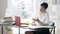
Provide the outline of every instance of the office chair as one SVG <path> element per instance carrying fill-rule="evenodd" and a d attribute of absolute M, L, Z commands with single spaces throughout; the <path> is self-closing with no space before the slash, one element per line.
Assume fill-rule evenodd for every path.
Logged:
<path fill-rule="evenodd" d="M 53 34 L 55 34 L 55 27 L 56 27 L 54 22 L 50 21 L 49 20 L 50 24 L 48 25 L 54 27 L 49 29 L 50 30 L 50 34 L 52 34 L 53 31 Z"/>

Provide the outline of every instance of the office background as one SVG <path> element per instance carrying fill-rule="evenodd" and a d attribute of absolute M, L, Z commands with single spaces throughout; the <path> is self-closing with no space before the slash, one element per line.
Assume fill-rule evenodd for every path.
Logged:
<path fill-rule="evenodd" d="M 47 2 L 49 5 L 48 9 L 47 10 L 50 16 L 50 20 L 55 22 L 55 25 L 56 25 L 56 34 L 60 34 L 59 31 L 60 31 L 60 0 L 6 0 L 6 1 L 2 0 L 2 3 L 3 1 L 6 2 L 5 4 L 6 4 L 7 7 L 6 10 L 4 9 L 5 12 L 5 17 L 13 17 L 13 20 L 15 16 L 19 15 L 18 16 L 21 16 L 22 21 L 30 21 L 31 18 L 31 16 L 33 12 L 34 14 L 36 14 L 36 11 L 39 11 L 39 7 L 42 2 Z M 14 30 L 15 33 L 17 32 L 15 30 L 18 30 L 16 28 L 12 28 Z M 3 8 L 2 9 L 3 9 Z M 15 30 L 14 29 L 15 29 Z M 17 33 L 18 33 L 18 32 Z"/>

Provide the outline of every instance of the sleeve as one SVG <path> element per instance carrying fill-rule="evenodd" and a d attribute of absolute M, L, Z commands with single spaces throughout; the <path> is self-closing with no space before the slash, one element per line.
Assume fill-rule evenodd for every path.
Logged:
<path fill-rule="evenodd" d="M 40 19 L 38 20 L 40 20 L 40 24 L 44 26 L 50 25 L 49 24 L 49 15 L 47 14 Z"/>

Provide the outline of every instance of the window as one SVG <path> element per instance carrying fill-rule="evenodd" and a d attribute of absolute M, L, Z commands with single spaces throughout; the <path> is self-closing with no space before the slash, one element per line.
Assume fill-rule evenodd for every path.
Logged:
<path fill-rule="evenodd" d="M 6 6 L 8 6 L 6 10 L 6 16 L 5 14 L 6 17 L 9 16 L 11 17 L 20 16 L 22 20 L 26 20 L 30 18 L 31 16 L 32 11 L 33 13 L 33 0 L 8 0 L 8 5 Z"/>

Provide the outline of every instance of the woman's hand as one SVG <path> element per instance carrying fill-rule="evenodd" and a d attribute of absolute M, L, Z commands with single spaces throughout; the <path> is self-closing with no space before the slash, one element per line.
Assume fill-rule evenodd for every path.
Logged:
<path fill-rule="evenodd" d="M 32 20 L 40 22 L 38 21 L 40 21 L 37 17 L 36 19 L 32 18 Z"/>

